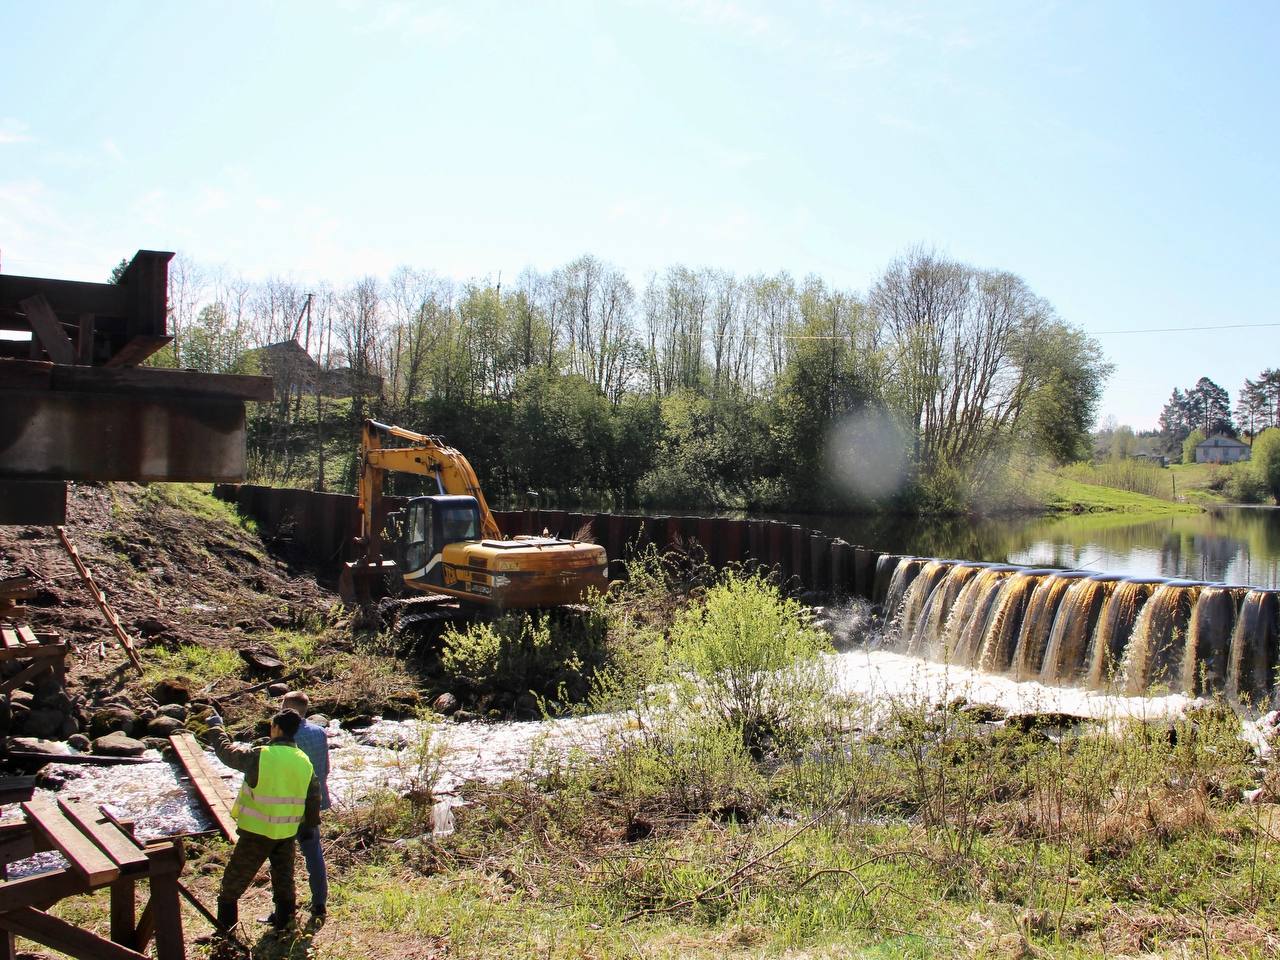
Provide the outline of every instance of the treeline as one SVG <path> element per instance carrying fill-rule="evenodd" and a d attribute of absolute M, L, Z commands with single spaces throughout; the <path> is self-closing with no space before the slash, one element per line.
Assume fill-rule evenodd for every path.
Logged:
<path fill-rule="evenodd" d="M 835 288 L 817 277 L 749 275 L 676 266 L 635 285 L 620 269 L 589 255 L 550 272 L 525 271 L 513 283 L 459 282 L 407 267 L 340 288 L 310 288 L 276 278 L 257 283 L 208 272 L 180 256 L 171 269 L 172 346 L 156 362 L 205 370 L 247 372 L 262 365 L 264 345 L 295 339 L 321 369 L 341 372 L 355 395 L 341 400 L 315 395 L 303 385 L 252 413 L 250 440 L 254 479 L 273 483 L 350 488 L 358 422 L 368 414 L 443 437 L 470 457 L 492 499 L 513 503 L 536 491 L 546 502 L 678 506 L 748 506 L 767 509 L 887 506 L 928 511 L 966 510 L 999 480 L 1019 453 L 1069 461 L 1087 455 L 1089 431 L 1108 367 L 1097 346 L 1012 273 L 975 268 L 922 249 L 895 259 L 864 293 Z"/>
<path fill-rule="evenodd" d="M 1249 443 L 1264 430 L 1280 426 L 1280 369 L 1266 369 L 1254 380 L 1246 379 L 1239 393 L 1233 413 L 1229 392 L 1207 377 L 1201 377 L 1195 385 L 1184 391 L 1176 388 L 1162 409 L 1159 420 L 1159 437 L 1165 454 L 1175 456 L 1210 436 L 1221 435 L 1242 439 Z"/>

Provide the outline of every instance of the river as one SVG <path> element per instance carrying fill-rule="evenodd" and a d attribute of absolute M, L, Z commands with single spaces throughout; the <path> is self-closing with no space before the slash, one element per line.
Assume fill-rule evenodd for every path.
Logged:
<path fill-rule="evenodd" d="M 1222 506 L 1201 513 L 1150 517 L 1115 512 L 1052 517 L 946 518 L 878 515 L 864 516 L 769 514 L 764 516 L 809 527 L 888 553 L 1077 569 L 1145 577 L 1179 578 L 1260 587 L 1280 587 L 1280 508 Z"/>

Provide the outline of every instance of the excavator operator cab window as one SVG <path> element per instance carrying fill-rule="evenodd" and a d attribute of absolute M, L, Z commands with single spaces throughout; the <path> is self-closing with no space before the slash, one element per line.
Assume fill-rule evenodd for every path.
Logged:
<path fill-rule="evenodd" d="M 469 540 L 479 539 L 478 509 L 473 505 L 450 505 L 439 507 L 441 526 L 441 547 L 446 544 Z"/>
<path fill-rule="evenodd" d="M 431 525 L 430 509 L 431 505 L 428 500 L 418 500 L 411 503 L 407 509 L 407 521 L 405 525 L 405 538 L 403 544 L 403 564 L 406 572 L 416 571 L 425 566 L 431 555 L 428 542 Z"/>

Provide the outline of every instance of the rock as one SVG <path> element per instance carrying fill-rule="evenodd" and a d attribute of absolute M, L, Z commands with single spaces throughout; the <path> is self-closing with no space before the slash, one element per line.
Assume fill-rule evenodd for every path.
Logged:
<path fill-rule="evenodd" d="M 461 723 L 466 722 L 473 722 L 480 719 L 476 713 L 459 709 L 452 716 L 453 721 Z"/>
<path fill-rule="evenodd" d="M 513 711 L 518 718 L 525 719 L 533 719 L 541 717 L 541 708 L 538 699 L 531 694 L 525 693 L 517 697 L 513 705 Z"/>
<path fill-rule="evenodd" d="M 167 678 L 160 681 L 151 693 L 160 705 L 185 704 L 191 700 L 192 694 L 190 683 L 180 678 Z"/>
<path fill-rule="evenodd" d="M 152 637 L 164 633 L 169 629 L 169 625 L 155 618 L 144 618 L 136 621 L 134 625 L 137 632 L 146 637 Z"/>
<path fill-rule="evenodd" d="M 35 776 L 35 787 L 55 791 L 63 787 L 66 783 L 83 777 L 87 771 L 82 767 L 58 764 L 47 764 L 38 770 Z"/>
<path fill-rule="evenodd" d="M 167 704 L 158 708 L 156 712 L 158 716 L 169 717 L 181 721 L 185 721 L 188 715 L 188 711 L 186 707 L 180 704 Z"/>
<path fill-rule="evenodd" d="M 323 728 L 327 728 L 330 721 L 326 715 L 319 713 L 314 713 L 306 718 L 308 722 Z"/>
<path fill-rule="evenodd" d="M 10 750 L 28 753 L 42 754 L 53 757 L 65 756 L 69 753 L 64 744 L 44 739 L 29 737 L 13 737 L 8 740 Z"/>
<path fill-rule="evenodd" d="M 158 738 L 165 742 L 169 736 L 184 729 L 183 721 L 169 716 L 158 715 L 148 723 L 146 730 L 149 737 Z"/>
<path fill-rule="evenodd" d="M 68 746 L 77 751 L 86 752 L 91 749 L 91 742 L 88 736 L 80 733 L 76 733 L 67 738 L 67 742 Z"/>
<path fill-rule="evenodd" d="M 349 730 L 362 729 L 373 725 L 375 719 L 372 715 L 362 714 L 345 719 L 342 723 L 342 726 Z"/>
<path fill-rule="evenodd" d="M 162 751 L 170 746 L 170 741 L 164 737 L 150 736 L 143 738 L 142 742 L 146 748 L 155 750 Z"/>
<path fill-rule="evenodd" d="M 74 720 L 62 711 L 42 708 L 31 710 L 21 723 L 22 731 L 29 736 L 47 739 L 60 739 L 76 732 L 78 726 Z"/>
<path fill-rule="evenodd" d="M 255 647 L 238 649 L 238 653 L 253 672 L 267 676 L 278 676 L 284 672 L 285 666 L 275 651 L 264 645 Z"/>
<path fill-rule="evenodd" d="M 117 731 L 127 734 L 132 733 L 137 725 L 137 715 L 132 709 L 121 705 L 112 705 L 99 710 L 93 714 L 90 723 L 90 733 L 92 737 L 98 738 Z"/>
<path fill-rule="evenodd" d="M 432 708 L 437 714 L 448 715 L 458 710 L 460 704 L 456 696 L 449 692 L 443 692 L 432 701 Z"/>
<path fill-rule="evenodd" d="M 93 743 L 94 753 L 110 756 L 139 756 L 146 750 L 146 744 L 127 735 L 121 731 L 116 731 L 106 735 L 96 738 Z"/>
<path fill-rule="evenodd" d="M 55 689 L 36 698 L 35 705 L 45 709 L 55 710 L 65 714 L 71 714 L 75 706 L 70 696 L 60 689 Z"/>
<path fill-rule="evenodd" d="M 958 712 L 974 722 L 983 723 L 994 723 L 1006 720 L 1008 716 L 1008 711 L 998 705 L 979 703 L 967 703 L 959 708 Z"/>
<path fill-rule="evenodd" d="M 11 703 L 15 706 L 21 705 L 28 708 L 33 706 L 34 695 L 30 692 L 25 690 L 14 690 L 11 695 Z"/>
<path fill-rule="evenodd" d="M 1081 724 L 1094 722 L 1092 718 L 1082 715 L 1051 711 L 1029 713 L 1008 716 L 1005 722 L 1007 726 L 1019 729 L 1024 733 L 1028 733 L 1035 729 L 1050 728 L 1063 728 L 1072 727 Z"/>
<path fill-rule="evenodd" d="M 289 685 L 282 682 L 277 682 L 268 686 L 267 691 L 268 696 L 275 698 L 282 697 L 290 691 Z"/>

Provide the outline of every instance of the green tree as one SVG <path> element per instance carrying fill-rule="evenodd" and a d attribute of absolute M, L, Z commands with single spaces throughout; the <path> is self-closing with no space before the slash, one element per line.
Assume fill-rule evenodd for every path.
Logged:
<path fill-rule="evenodd" d="M 1201 428 L 1195 428 L 1188 434 L 1182 442 L 1182 462 L 1185 464 L 1191 464 L 1196 462 L 1196 446 L 1208 438 L 1205 433 Z"/>
<path fill-rule="evenodd" d="M 1273 427 L 1262 431 L 1255 440 L 1252 447 L 1251 469 L 1267 490 L 1274 501 L 1280 505 L 1280 428 Z"/>

